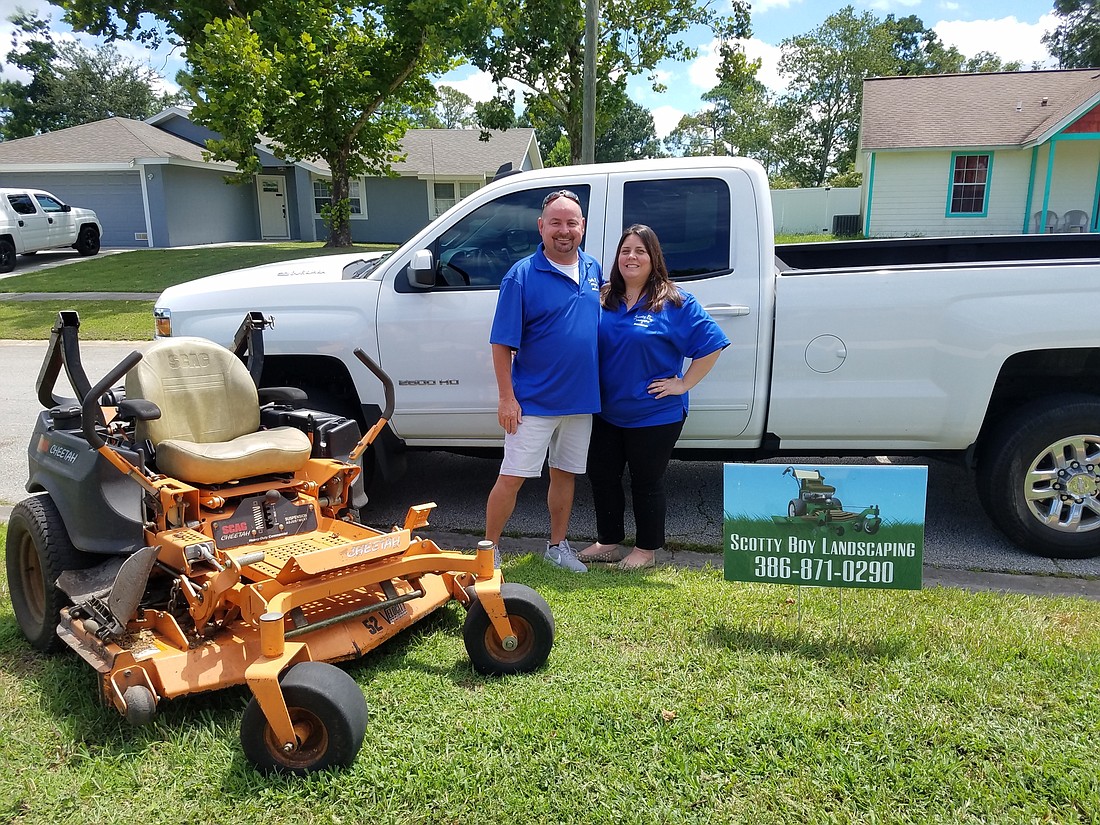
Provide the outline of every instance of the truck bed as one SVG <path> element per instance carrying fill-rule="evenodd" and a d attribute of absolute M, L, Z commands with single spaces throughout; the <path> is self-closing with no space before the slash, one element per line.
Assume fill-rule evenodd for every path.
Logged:
<path fill-rule="evenodd" d="M 1100 233 L 1006 236 L 972 236 L 834 241 L 776 245 L 776 263 L 780 271 L 844 269 L 870 267 L 962 263 L 985 263 L 1001 261 L 1041 261 L 1083 259 L 1100 259 Z"/>

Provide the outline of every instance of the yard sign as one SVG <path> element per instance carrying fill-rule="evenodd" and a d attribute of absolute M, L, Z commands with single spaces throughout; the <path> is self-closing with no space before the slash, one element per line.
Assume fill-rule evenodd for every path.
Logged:
<path fill-rule="evenodd" d="M 725 464 L 724 471 L 724 504 L 725 578 L 730 581 L 761 582 L 832 587 L 905 589 L 921 590 L 927 468 L 922 466 L 844 465 Z"/>

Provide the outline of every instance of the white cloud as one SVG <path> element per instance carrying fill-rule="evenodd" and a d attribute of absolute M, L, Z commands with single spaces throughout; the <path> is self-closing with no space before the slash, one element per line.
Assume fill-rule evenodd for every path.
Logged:
<path fill-rule="evenodd" d="M 787 84 L 778 73 L 778 64 L 782 53 L 780 48 L 757 39 L 739 40 L 749 60 L 761 60 L 761 65 L 756 74 L 757 79 L 772 91 L 784 91 Z M 720 57 L 718 53 L 719 40 L 715 39 L 699 48 L 700 55 L 688 68 L 688 74 L 691 84 L 703 92 L 708 91 L 716 86 L 718 82 L 717 72 L 720 62 Z"/>
<path fill-rule="evenodd" d="M 761 14 L 775 8 L 787 9 L 794 5 L 800 5 L 803 0 L 761 0 L 754 2 L 751 9 L 753 15 Z"/>
<path fill-rule="evenodd" d="M 655 131 L 658 138 L 663 139 L 678 125 L 680 120 L 686 113 L 682 110 L 672 106 L 666 105 L 655 107 L 651 112 L 654 122 Z"/>
<path fill-rule="evenodd" d="M 1055 65 L 1053 59 L 1041 41 L 1042 35 L 1056 28 L 1058 20 L 1054 14 L 1045 14 L 1034 24 L 1019 21 L 1014 15 L 998 19 L 963 21 L 940 21 L 931 27 L 946 45 L 954 46 L 968 58 L 982 51 L 989 51 L 1008 61 L 1020 60 L 1026 69 L 1036 62 L 1049 66 Z"/>

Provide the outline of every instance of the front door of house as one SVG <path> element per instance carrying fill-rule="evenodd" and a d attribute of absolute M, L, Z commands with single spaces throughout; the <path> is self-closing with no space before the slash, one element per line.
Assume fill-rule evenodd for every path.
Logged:
<path fill-rule="evenodd" d="M 280 176 L 272 176 L 260 175 L 257 179 L 259 208 L 261 227 L 261 238 L 266 239 L 282 239 L 289 238 L 289 230 L 288 215 L 285 192 L 285 179 Z"/>

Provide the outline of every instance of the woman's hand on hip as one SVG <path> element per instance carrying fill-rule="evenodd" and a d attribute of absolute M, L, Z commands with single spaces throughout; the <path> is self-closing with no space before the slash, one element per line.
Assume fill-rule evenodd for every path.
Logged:
<path fill-rule="evenodd" d="M 659 399 L 669 396 L 678 396 L 688 392 L 688 388 L 685 384 L 683 379 L 676 376 L 666 378 L 656 379 L 649 384 L 647 389 L 649 393 Z"/>

